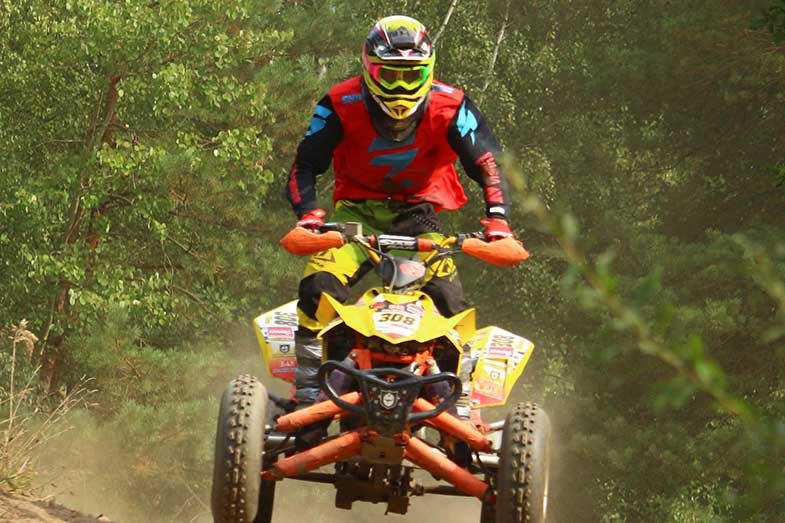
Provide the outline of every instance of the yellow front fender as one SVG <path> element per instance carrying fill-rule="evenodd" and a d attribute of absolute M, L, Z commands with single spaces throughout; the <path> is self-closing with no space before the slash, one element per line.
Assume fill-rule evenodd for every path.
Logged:
<path fill-rule="evenodd" d="M 319 334 L 320 338 L 341 323 L 362 335 L 368 337 L 376 336 L 394 344 L 398 344 L 413 341 L 423 343 L 442 337 L 447 338 L 460 353 L 464 344 L 475 334 L 475 309 L 471 308 L 448 318 L 441 315 L 430 297 L 421 291 L 417 291 L 405 294 L 392 294 L 382 293 L 377 289 L 370 289 L 355 304 L 345 305 L 327 294 L 322 295 L 316 314 L 318 322 L 327 325 Z M 401 316 L 405 321 L 398 328 L 385 331 L 382 324 L 386 316 Z M 409 325 L 408 330 L 403 324 Z M 396 311 L 392 315 L 389 311 Z"/>

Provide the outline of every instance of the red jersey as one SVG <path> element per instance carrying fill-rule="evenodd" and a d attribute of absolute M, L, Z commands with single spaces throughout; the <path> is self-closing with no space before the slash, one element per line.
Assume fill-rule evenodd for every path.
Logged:
<path fill-rule="evenodd" d="M 387 199 L 414 202 L 426 201 L 433 203 L 436 209 L 458 209 L 466 203 L 467 199 L 454 165 L 457 155 L 447 140 L 448 128 L 464 98 L 464 92 L 435 81 L 425 112 L 414 133 L 402 143 L 381 138 L 374 128 L 361 94 L 360 76 L 358 76 L 334 86 L 328 93 L 343 128 L 343 136 L 333 151 L 333 166 L 335 177 L 334 201 L 345 199 Z"/>

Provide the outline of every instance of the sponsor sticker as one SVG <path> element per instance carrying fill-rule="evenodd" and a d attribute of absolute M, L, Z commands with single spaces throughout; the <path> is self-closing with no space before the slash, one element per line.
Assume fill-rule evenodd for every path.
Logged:
<path fill-rule="evenodd" d="M 508 349 L 512 350 L 515 342 L 515 335 L 497 335 L 499 334 L 492 336 L 489 344 L 489 348 L 502 349 Z"/>
<path fill-rule="evenodd" d="M 486 360 L 475 370 L 475 378 L 473 381 L 473 392 L 481 397 L 476 398 L 482 403 L 499 402 L 504 401 L 505 395 L 505 384 L 507 372 L 505 366 L 502 362 L 497 362 L 490 360 Z"/>
<path fill-rule="evenodd" d="M 268 339 L 273 340 L 290 340 L 294 338 L 294 328 L 290 326 L 267 326 L 266 329 L 266 335 Z"/>
<path fill-rule="evenodd" d="M 296 311 L 294 312 L 288 312 L 277 310 L 272 313 L 272 318 L 269 324 L 281 326 L 297 327 L 298 323 L 298 319 Z"/>
<path fill-rule="evenodd" d="M 297 362 L 295 356 L 284 357 L 276 358 L 269 362 L 270 373 L 274 376 L 290 381 L 294 380 L 295 371 L 297 367 Z"/>
<path fill-rule="evenodd" d="M 513 356 L 514 352 L 512 347 L 489 347 L 486 352 L 486 357 L 505 358 L 510 358 Z"/>

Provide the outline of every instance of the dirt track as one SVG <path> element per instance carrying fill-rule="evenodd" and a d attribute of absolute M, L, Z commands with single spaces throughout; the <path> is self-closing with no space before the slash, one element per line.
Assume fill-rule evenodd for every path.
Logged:
<path fill-rule="evenodd" d="M 109 523 L 110 519 L 100 516 L 88 516 L 65 508 L 56 504 L 14 496 L 0 491 L 0 523 L 12 522 L 17 523 L 94 523 L 98 522 Z"/>

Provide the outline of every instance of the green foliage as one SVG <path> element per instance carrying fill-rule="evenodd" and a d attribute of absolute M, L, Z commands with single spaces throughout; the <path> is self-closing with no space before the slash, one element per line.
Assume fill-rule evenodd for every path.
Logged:
<path fill-rule="evenodd" d="M 109 3 L 96 1 L 53 4 L 46 2 L 12 3 L 5 8 L 5 23 L 13 30 L 3 31 L 0 58 L 6 72 L 0 84 L 6 103 L 0 110 L 0 136 L 7 159 L 0 168 L 3 196 L 2 216 L 8 230 L 3 236 L 4 264 L 0 269 L 8 284 L 18 283 L 0 301 L 0 311 L 30 313 L 51 303 L 59 288 L 66 288 L 72 315 L 55 317 L 52 326 L 38 320 L 46 337 L 64 331 L 78 332 L 113 303 L 127 308 L 138 325 L 161 332 L 204 327 L 206 317 L 228 318 L 240 305 L 223 282 L 251 274 L 253 262 L 248 255 L 258 243 L 259 197 L 265 194 L 276 176 L 270 168 L 273 116 L 265 105 L 266 87 L 256 76 L 259 57 L 272 57 L 291 41 L 291 33 L 264 23 L 275 8 L 261 9 L 256 2 L 172 2 L 163 5 L 146 2 Z M 208 302 L 214 307 L 208 315 L 198 309 Z"/>
<path fill-rule="evenodd" d="M 569 499 L 569 503 L 552 505 L 559 520 L 661 521 L 665 512 L 678 518 L 740 520 L 757 511 L 763 519 L 782 512 L 776 488 L 782 471 L 759 465 L 766 451 L 781 456 L 781 438 L 773 435 L 783 415 L 778 402 L 782 346 L 761 336 L 783 322 L 772 316 L 772 291 L 780 274 L 761 283 L 761 268 L 749 265 L 735 234 L 761 241 L 772 266 L 783 267 L 776 250 L 784 243 L 781 231 L 782 191 L 774 191 L 774 178 L 759 175 L 781 162 L 780 137 L 783 133 L 782 58 L 755 34 L 744 31 L 750 17 L 745 6 L 730 2 L 646 3 L 619 2 L 602 6 L 561 2 L 538 2 L 529 9 L 513 10 L 487 97 L 482 104 L 526 177 L 513 182 L 521 193 L 514 220 L 533 254 L 532 264 L 512 274 L 485 271 L 467 293 L 481 309 L 492 309 L 497 298 L 483 289 L 500 289 L 517 298 L 522 287 L 535 301 L 522 300 L 493 318 L 534 339 L 538 348 L 528 373 L 560 416 L 556 418 L 566 472 L 556 478 L 552 499 Z M 501 23 L 503 8 L 487 24 L 491 10 L 477 3 L 464 3 L 453 19 L 459 25 L 450 49 L 458 61 L 472 61 L 474 79 L 488 71 L 488 43 Z M 684 487 L 697 478 L 724 477 L 711 489 L 716 495 L 694 505 L 692 512 L 677 511 Z M 550 211 L 542 223 L 519 211 L 533 211 L 539 201 Z M 571 240 L 555 250 L 551 234 Z M 452 59 L 441 47 L 440 64 Z M 719 459 L 726 452 L 734 458 Z"/>
<path fill-rule="evenodd" d="M 785 42 L 785 3 L 781 0 L 777 0 L 765 9 L 758 18 L 753 19 L 751 26 L 754 29 L 766 29 L 771 35 L 775 43 L 779 44 Z"/>

